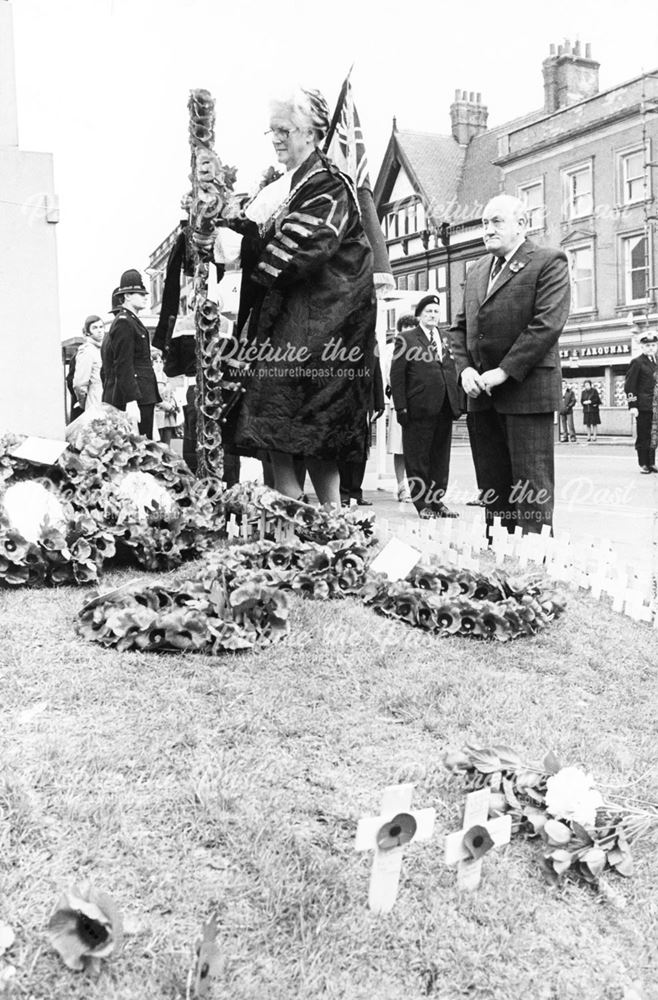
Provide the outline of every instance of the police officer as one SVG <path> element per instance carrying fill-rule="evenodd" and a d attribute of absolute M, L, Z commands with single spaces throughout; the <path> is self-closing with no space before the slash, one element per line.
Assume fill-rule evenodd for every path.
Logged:
<path fill-rule="evenodd" d="M 151 360 L 149 332 L 139 319 L 139 315 L 146 307 L 148 294 L 139 271 L 132 269 L 123 273 L 118 287 L 113 294 L 113 305 L 115 298 L 120 305 L 102 348 L 103 384 L 103 401 L 123 410 L 138 426 L 139 433 L 149 437 L 153 436 L 154 406 L 161 401 Z"/>
<path fill-rule="evenodd" d="M 647 333 L 639 339 L 642 353 L 631 362 L 626 375 L 624 388 L 627 395 L 629 409 L 636 419 L 636 447 L 641 474 L 657 473 L 658 469 L 655 465 L 655 449 L 651 447 L 651 430 L 653 407 L 654 388 L 656 380 L 656 348 L 658 337 L 653 333 Z"/>

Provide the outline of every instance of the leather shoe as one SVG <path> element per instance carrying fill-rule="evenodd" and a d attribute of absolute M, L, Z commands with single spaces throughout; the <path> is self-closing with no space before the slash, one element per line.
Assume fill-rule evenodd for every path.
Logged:
<path fill-rule="evenodd" d="M 652 469 L 647 466 L 640 466 L 640 473 L 643 474 L 651 474 L 652 470 Z"/>
<path fill-rule="evenodd" d="M 441 503 L 434 509 L 434 516 L 441 518 L 457 518 L 460 516 L 457 512 L 451 511 L 445 504 Z"/>
<path fill-rule="evenodd" d="M 359 498 L 361 499 L 357 499 L 357 505 L 360 506 L 372 506 L 373 504 L 372 502 L 367 500 L 363 498 Z"/>

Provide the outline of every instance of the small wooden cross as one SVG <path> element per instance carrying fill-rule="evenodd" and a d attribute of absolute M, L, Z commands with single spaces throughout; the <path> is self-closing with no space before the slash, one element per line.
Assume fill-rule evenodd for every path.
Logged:
<path fill-rule="evenodd" d="M 471 891 L 477 888 L 481 877 L 482 857 L 490 848 L 501 846 L 509 842 L 511 835 L 511 817 L 507 814 L 488 821 L 490 794 L 490 787 L 467 794 L 462 826 L 461 830 L 446 836 L 445 843 L 445 863 L 449 866 L 458 865 L 458 889 Z"/>
<path fill-rule="evenodd" d="M 619 613 L 623 613 L 624 604 L 628 581 L 627 575 L 623 573 L 619 573 L 615 578 L 612 584 L 608 589 L 612 600 L 612 610 Z"/>
<path fill-rule="evenodd" d="M 505 555 L 509 555 L 510 549 L 511 536 L 507 529 L 499 518 L 495 517 L 489 529 L 491 540 L 491 549 L 497 563 L 503 563 Z"/>
<path fill-rule="evenodd" d="M 386 786 L 382 798 L 381 815 L 377 817 L 365 817 L 359 820 L 357 829 L 355 847 L 357 851 L 375 850 L 369 890 L 369 907 L 373 912 L 383 913 L 391 911 L 396 899 L 402 863 L 403 845 L 413 840 L 429 840 L 433 833 L 435 818 L 435 809 L 431 808 L 410 812 L 411 801 L 414 787 L 413 783 Z"/>
<path fill-rule="evenodd" d="M 477 572 L 479 568 L 479 560 L 474 555 L 471 548 L 470 539 L 469 539 L 460 556 L 459 565 L 465 570 L 469 570 Z"/>
<path fill-rule="evenodd" d="M 624 613 L 636 621 L 650 621 L 651 617 L 649 609 L 644 605 L 644 595 L 642 591 L 638 589 L 627 588 L 624 594 Z"/>
<path fill-rule="evenodd" d="M 573 562 L 573 549 L 570 537 L 567 532 L 560 532 L 558 539 L 554 541 L 553 550 L 553 561 L 550 567 L 550 575 L 554 578 L 560 580 L 566 580 L 571 578 Z"/>
<path fill-rule="evenodd" d="M 474 519 L 470 525 L 470 534 L 471 544 L 474 551 L 482 551 L 488 549 L 488 540 L 482 522 L 478 519 Z"/>

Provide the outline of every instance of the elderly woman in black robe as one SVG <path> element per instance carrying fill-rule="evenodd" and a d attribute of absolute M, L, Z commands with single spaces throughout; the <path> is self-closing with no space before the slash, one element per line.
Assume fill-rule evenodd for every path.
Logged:
<path fill-rule="evenodd" d="M 303 458 L 320 503 L 340 505 L 338 462 L 359 459 L 364 452 L 374 366 L 376 306 L 371 249 L 362 225 L 356 193 L 350 180 L 317 148 L 329 128 L 328 106 L 319 92 L 299 90 L 288 99 L 271 103 L 270 131 L 276 155 L 286 172 L 239 210 L 227 213 L 227 224 L 243 233 L 241 257 L 243 276 L 237 330 L 242 356 L 253 362 L 240 405 L 232 412 L 224 434 L 225 443 L 245 454 L 269 452 L 277 490 L 296 499 L 301 492 L 292 461 Z"/>

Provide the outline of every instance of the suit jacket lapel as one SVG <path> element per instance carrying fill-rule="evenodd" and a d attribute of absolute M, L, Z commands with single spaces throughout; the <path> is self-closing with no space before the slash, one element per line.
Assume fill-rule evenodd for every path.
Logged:
<path fill-rule="evenodd" d="M 487 296 L 487 292 L 489 277 L 491 270 L 493 259 L 493 255 L 487 255 L 487 257 L 482 259 L 479 263 L 475 265 L 479 270 L 476 282 L 476 290 L 478 302 L 478 306 L 482 304 Z"/>
<path fill-rule="evenodd" d="M 506 262 L 504 269 L 489 292 L 485 296 L 483 301 L 486 301 L 494 295 L 517 274 L 525 267 L 534 249 L 534 245 L 527 240 L 520 245 L 509 262 Z M 509 267 L 513 264 L 518 264 L 522 266 L 512 269 Z M 490 271 L 487 272 L 487 285 Z"/>

